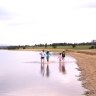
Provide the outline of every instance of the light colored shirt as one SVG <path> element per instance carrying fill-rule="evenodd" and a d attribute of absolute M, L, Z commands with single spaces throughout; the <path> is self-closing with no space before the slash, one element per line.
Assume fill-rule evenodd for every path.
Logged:
<path fill-rule="evenodd" d="M 42 52 L 40 53 L 41 57 L 45 57 L 45 52 Z"/>

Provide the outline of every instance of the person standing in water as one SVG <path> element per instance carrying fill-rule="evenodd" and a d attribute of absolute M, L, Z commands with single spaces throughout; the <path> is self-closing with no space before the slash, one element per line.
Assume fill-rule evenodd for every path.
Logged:
<path fill-rule="evenodd" d="M 63 51 L 61 54 L 60 52 L 58 57 L 59 59 L 59 71 L 63 73 L 64 74 L 65 74 L 65 70 L 64 59 L 65 55 Z"/>
<path fill-rule="evenodd" d="M 60 52 L 58 56 L 59 62 L 59 64 L 62 60 L 62 54 Z"/>
<path fill-rule="evenodd" d="M 47 65 L 49 63 L 50 53 L 48 50 L 46 53 Z"/>
<path fill-rule="evenodd" d="M 44 64 L 45 55 L 46 55 L 44 50 L 42 50 L 41 54 L 40 52 L 41 58 L 41 65 L 43 63 Z"/>
<path fill-rule="evenodd" d="M 65 51 L 63 51 L 62 54 L 62 61 L 64 62 L 65 55 Z"/>

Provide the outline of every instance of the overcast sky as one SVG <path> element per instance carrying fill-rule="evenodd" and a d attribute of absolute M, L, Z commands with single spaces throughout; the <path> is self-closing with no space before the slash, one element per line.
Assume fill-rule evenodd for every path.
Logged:
<path fill-rule="evenodd" d="M 85 42 L 89 42 L 94 39 L 96 39 L 96 1 L 94 0 L 0 0 L 0 44 L 2 44 L 23 45 L 21 44 L 28 45 L 44 43 L 52 43 L 61 42 L 74 43 Z"/>

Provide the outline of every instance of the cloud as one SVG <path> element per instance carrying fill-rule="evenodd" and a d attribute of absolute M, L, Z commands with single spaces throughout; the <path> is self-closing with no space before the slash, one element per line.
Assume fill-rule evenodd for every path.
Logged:
<path fill-rule="evenodd" d="M 85 0 L 81 2 L 81 6 L 84 8 L 96 8 L 96 1 L 94 0 Z"/>
<path fill-rule="evenodd" d="M 11 15 L 8 11 L 3 9 L 4 8 L 0 8 L 0 20 L 11 19 Z"/>
<path fill-rule="evenodd" d="M 5 10 L 1 9 L 0 10 L 0 16 L 4 16 L 8 14 Z"/>
<path fill-rule="evenodd" d="M 96 3 L 92 3 L 90 4 L 89 4 L 85 7 L 96 8 Z"/>
<path fill-rule="evenodd" d="M 19 0 L 2 0 L 2 3 L 0 0 L 0 42 L 5 44 L 28 44 L 41 43 L 67 42 L 80 42 L 84 41 L 85 42 L 93 39 L 96 38 L 96 36 L 94 35 L 96 32 L 96 27 L 95 29 L 96 21 L 96 12 L 95 8 L 89 8 L 91 7 L 95 7 L 95 3 L 96 4 L 94 0 L 51 0 L 46 1 L 42 0 L 23 0 L 25 1 Z M 7 3 L 4 2 L 6 1 Z"/>

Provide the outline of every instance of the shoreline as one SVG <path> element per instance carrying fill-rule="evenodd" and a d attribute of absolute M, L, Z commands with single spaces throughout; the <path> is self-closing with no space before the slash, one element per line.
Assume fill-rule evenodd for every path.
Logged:
<path fill-rule="evenodd" d="M 76 52 L 68 52 L 67 54 L 72 56 L 73 57 L 77 60 L 77 64 L 79 68 L 79 71 L 81 71 L 80 78 L 79 80 L 82 81 L 82 85 L 84 88 L 88 90 L 88 91 L 85 92 L 84 95 L 89 96 L 96 96 L 96 55 L 94 54 L 95 55 L 91 54 L 87 54 L 84 52 L 85 53 L 81 52 L 82 53 L 78 52 L 80 53 Z"/>

